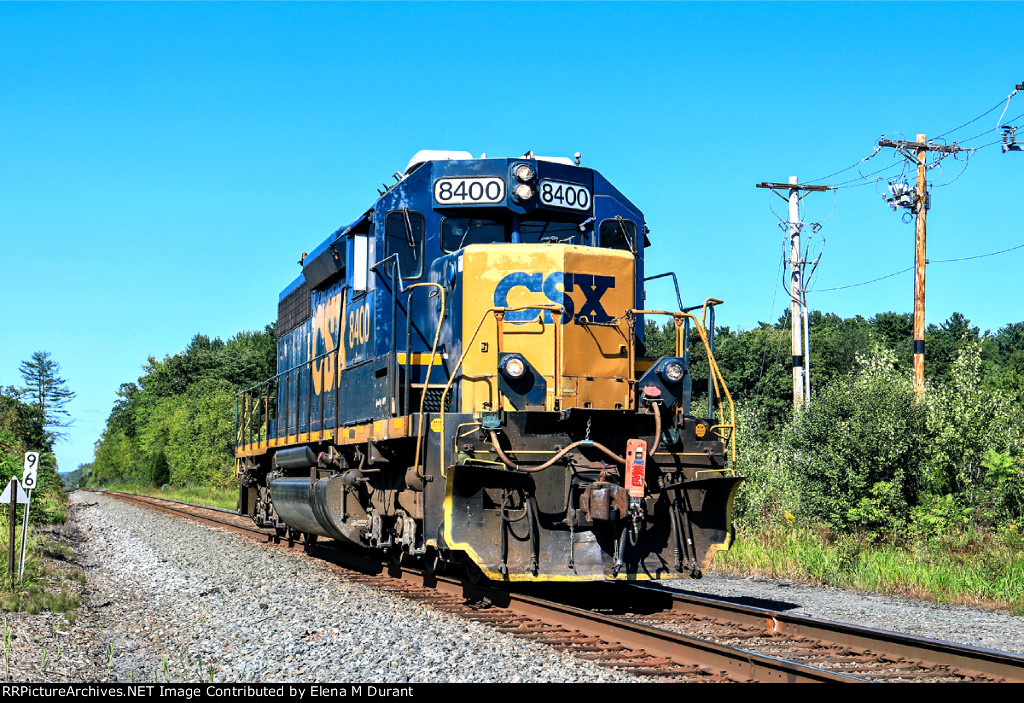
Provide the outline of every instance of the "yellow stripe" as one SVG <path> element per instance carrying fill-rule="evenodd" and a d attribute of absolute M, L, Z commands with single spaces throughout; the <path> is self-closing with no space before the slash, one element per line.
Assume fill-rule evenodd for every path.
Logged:
<path fill-rule="evenodd" d="M 413 429 L 409 415 L 360 425 L 297 435 L 292 434 L 282 438 L 274 438 L 236 447 L 235 456 L 240 457 L 252 456 L 265 453 L 273 448 L 304 444 L 316 441 L 327 441 L 333 439 L 337 445 L 355 444 L 371 440 L 407 437 Z"/>
<path fill-rule="evenodd" d="M 656 360 L 652 359 L 637 359 L 635 363 L 635 369 L 638 375 L 649 370 L 654 364 Z"/>
<path fill-rule="evenodd" d="M 425 365 L 429 364 L 438 365 L 442 364 L 444 359 L 441 353 L 434 353 L 432 362 L 430 353 L 420 352 L 413 352 L 411 355 L 411 363 L 414 365 Z M 407 354 L 400 352 L 397 356 L 397 364 L 402 365 L 407 364 Z"/>

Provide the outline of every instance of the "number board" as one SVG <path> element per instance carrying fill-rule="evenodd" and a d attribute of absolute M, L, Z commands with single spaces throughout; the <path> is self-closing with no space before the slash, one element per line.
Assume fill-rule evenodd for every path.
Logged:
<path fill-rule="evenodd" d="M 503 203 L 505 199 L 505 184 L 503 179 L 496 177 L 470 177 L 466 178 L 442 178 L 437 180 L 434 185 L 434 199 L 440 206 L 457 206 L 491 204 Z"/>
<path fill-rule="evenodd" d="M 582 211 L 589 211 L 592 200 L 590 191 L 586 186 L 575 184 L 549 180 L 542 180 L 540 184 L 540 202 L 547 206 L 564 208 Z"/>
<path fill-rule="evenodd" d="M 22 484 L 27 490 L 31 490 L 35 488 L 39 463 L 39 452 L 26 452 L 24 460 L 24 471 L 22 480 Z"/>

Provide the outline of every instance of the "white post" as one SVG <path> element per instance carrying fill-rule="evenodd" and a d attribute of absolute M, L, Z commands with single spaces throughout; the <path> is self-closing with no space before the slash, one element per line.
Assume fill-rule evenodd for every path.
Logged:
<path fill-rule="evenodd" d="M 801 335 L 802 322 L 801 305 L 802 288 L 801 284 L 800 245 L 799 193 L 797 176 L 791 176 L 788 183 L 792 186 L 789 190 L 789 219 L 791 242 L 790 275 L 792 351 L 793 395 L 794 410 L 800 408 L 804 401 L 804 356 Z"/>

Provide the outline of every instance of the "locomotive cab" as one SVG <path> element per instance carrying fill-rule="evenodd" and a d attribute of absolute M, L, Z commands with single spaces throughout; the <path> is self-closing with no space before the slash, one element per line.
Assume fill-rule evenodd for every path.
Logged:
<path fill-rule="evenodd" d="M 333 234 L 303 260 L 303 274 L 282 293 L 279 306 L 279 375 L 239 395 L 236 451 L 242 510 L 266 526 L 439 561 L 465 561 L 489 579 L 513 581 L 677 578 L 701 575 L 715 551 L 729 547 L 731 502 L 741 480 L 730 466 L 734 450 L 732 409 L 701 318 L 688 311 L 651 311 L 642 309 L 646 228 L 642 213 L 597 172 L 561 158 L 473 159 L 464 153 L 420 152 L 401 177 L 363 216 Z M 690 340 L 704 345 L 710 360 L 709 390 L 720 406 L 701 419 L 689 414 Z M 655 360 L 641 358 L 645 315 L 671 315 L 677 328 L 675 355 Z"/>

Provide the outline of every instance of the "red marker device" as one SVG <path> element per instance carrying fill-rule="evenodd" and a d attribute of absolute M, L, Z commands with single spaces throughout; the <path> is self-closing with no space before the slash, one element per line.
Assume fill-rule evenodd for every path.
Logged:
<path fill-rule="evenodd" d="M 647 441 L 640 439 L 631 439 L 627 441 L 626 462 L 626 486 L 631 502 L 638 502 L 644 495 L 647 449 Z"/>

